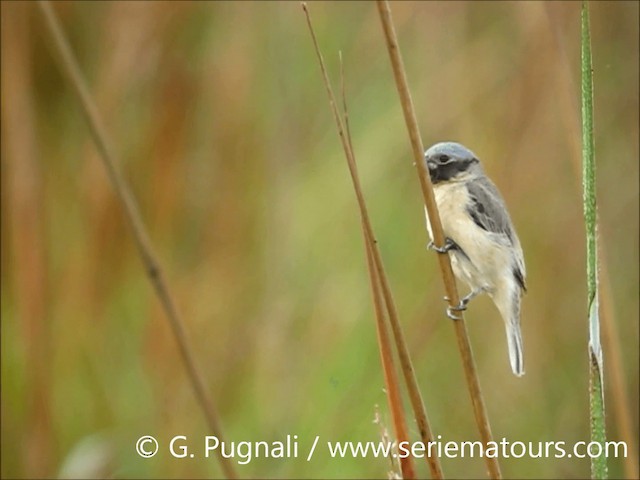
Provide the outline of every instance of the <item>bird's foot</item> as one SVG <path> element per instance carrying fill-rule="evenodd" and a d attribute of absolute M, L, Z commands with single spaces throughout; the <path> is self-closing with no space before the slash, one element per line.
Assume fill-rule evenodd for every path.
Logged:
<path fill-rule="evenodd" d="M 457 244 L 451 239 L 447 237 L 443 246 L 441 247 L 436 246 L 433 241 L 430 241 L 427 246 L 428 249 L 431 249 L 439 253 L 444 254 L 448 252 L 450 250 L 455 249 L 457 248 Z"/>
<path fill-rule="evenodd" d="M 461 299 L 459 304 L 454 306 L 448 306 L 446 310 L 447 317 L 453 320 L 460 320 L 463 318 L 456 312 L 462 312 L 467 309 L 467 305 L 470 299 L 466 297 Z M 444 297 L 445 301 L 449 301 L 449 297 Z"/>
<path fill-rule="evenodd" d="M 482 288 L 480 288 L 471 292 L 460 300 L 459 304 L 454 306 L 448 306 L 446 311 L 447 315 L 450 319 L 457 320 L 461 320 L 461 316 L 458 315 L 454 312 L 461 312 L 466 310 L 470 300 L 485 290 Z M 450 297 L 446 296 L 444 298 L 445 302 L 450 302 Z"/>

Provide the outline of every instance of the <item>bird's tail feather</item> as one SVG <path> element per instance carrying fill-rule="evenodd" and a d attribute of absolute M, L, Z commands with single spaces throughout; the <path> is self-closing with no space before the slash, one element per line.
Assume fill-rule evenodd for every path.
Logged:
<path fill-rule="evenodd" d="M 498 298 L 496 304 L 500 312 L 505 324 L 510 364 L 514 375 L 519 377 L 525 374 L 524 368 L 523 345 L 521 333 L 520 323 L 521 289 L 516 290 Z"/>
<path fill-rule="evenodd" d="M 517 376 L 521 376 L 525 374 L 524 367 L 523 350 L 521 332 L 520 328 L 519 323 L 510 323 L 506 325 L 506 330 L 508 345 L 510 362 L 513 373 Z"/>

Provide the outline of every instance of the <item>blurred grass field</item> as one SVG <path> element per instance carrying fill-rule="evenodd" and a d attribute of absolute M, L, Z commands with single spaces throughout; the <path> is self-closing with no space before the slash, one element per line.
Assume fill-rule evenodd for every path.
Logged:
<path fill-rule="evenodd" d="M 276 441 L 297 434 L 303 453 L 314 441 L 379 440 L 379 429 L 372 421 L 378 404 L 389 427 L 362 240 L 354 195 L 303 15 L 297 2 L 58 2 L 55 6 L 121 157 L 120 168 L 134 191 L 155 247 L 187 323 L 194 350 L 230 440 Z M 62 75 L 35 3 L 2 2 L 2 214 L 1 227 L 2 477 L 205 478 L 221 475 L 215 458 L 173 459 L 165 452 L 144 460 L 134 453 L 136 439 L 149 433 L 165 445 L 176 434 L 200 443 L 207 431 L 164 315 L 145 275 L 120 207 L 114 197 L 71 88 Z M 476 152 L 505 197 L 526 254 L 528 293 L 522 306 L 526 375 L 519 380 L 510 373 L 502 324 L 488 297 L 476 300 L 468 313 L 468 326 L 494 437 L 518 441 L 588 441 L 588 337 L 581 180 L 575 165 L 579 114 L 580 4 L 576 2 L 392 2 L 392 9 L 425 145 L 456 139 Z M 447 442 L 478 439 L 453 331 L 444 314 L 443 290 L 434 255 L 428 251 L 420 189 L 410 162 L 410 147 L 374 3 L 314 2 L 309 4 L 320 43 L 337 86 L 339 49 L 343 54 L 354 146 L 372 219 L 399 309 L 434 433 Z M 638 34 L 638 2 L 592 2 L 591 11 L 595 90 L 595 132 L 600 230 L 608 269 L 637 446 L 639 426 Z M 237 469 L 243 478 L 386 478 L 386 459 L 333 459 L 320 451 L 313 459 L 257 459 Z M 589 459 L 500 459 L 505 478 L 587 478 Z M 441 459 L 447 478 L 483 477 L 483 459 Z M 609 441 L 619 439 L 612 391 L 607 391 Z M 564 64 L 547 13 L 551 15 L 570 64 Z M 612 479 L 624 475 L 621 459 L 608 460 Z M 573 91 L 567 90 L 566 67 L 573 77 Z M 422 475 L 427 473 L 425 462 L 416 461 Z"/>

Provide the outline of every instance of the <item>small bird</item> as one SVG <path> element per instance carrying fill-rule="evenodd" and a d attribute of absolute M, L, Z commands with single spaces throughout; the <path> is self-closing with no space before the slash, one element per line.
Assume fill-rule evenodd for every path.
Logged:
<path fill-rule="evenodd" d="M 449 253 L 454 274 L 470 286 L 471 292 L 463 298 L 458 306 L 447 308 L 447 315 L 453 319 L 459 319 L 455 312 L 465 310 L 470 300 L 482 292 L 488 294 L 498 309 L 505 323 L 510 362 L 513 373 L 517 376 L 524 375 L 523 350 L 520 323 L 521 297 L 526 290 L 525 279 L 526 274 L 522 249 L 503 200 L 494 183 L 486 176 L 476 155 L 461 144 L 452 142 L 436 143 L 425 152 L 425 160 L 431 179 L 445 237 L 445 246 L 438 247 L 433 244 L 433 235 L 428 215 L 426 215 L 427 229 L 431 239 L 428 247 L 442 254 Z"/>

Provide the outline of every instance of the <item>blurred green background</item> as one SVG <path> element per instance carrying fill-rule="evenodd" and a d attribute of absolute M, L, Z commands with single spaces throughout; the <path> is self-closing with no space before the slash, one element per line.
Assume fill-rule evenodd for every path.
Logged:
<path fill-rule="evenodd" d="M 315 478 L 387 477 L 386 459 L 332 459 L 322 450 L 306 463 L 306 452 L 317 434 L 324 441 L 380 439 L 379 426 L 372 424 L 376 404 L 389 428 L 365 259 L 354 195 L 301 8 L 297 2 L 181 3 L 157 2 L 64 2 L 54 4 L 121 157 L 121 170 L 132 187 L 156 249 L 185 318 L 195 354 L 220 412 L 228 440 L 276 441 L 298 434 L 301 454 L 296 460 L 258 459 L 237 468 L 242 477 Z M 2 2 L 2 429 L 2 477 L 28 478 L 66 476 L 132 478 L 200 478 L 221 476 L 216 458 L 172 459 L 164 450 L 152 459 L 140 459 L 133 449 L 137 438 L 150 433 L 165 447 L 173 435 L 187 435 L 196 446 L 208 432 L 164 315 L 143 271 L 127 225 L 98 158 L 77 101 L 61 73 L 36 3 Z M 515 441 L 589 441 L 585 255 L 579 163 L 579 3 L 393 2 L 392 8 L 425 146 L 444 140 L 458 140 L 476 152 L 506 199 L 525 252 L 529 290 L 522 309 L 527 374 L 519 380 L 510 373 L 502 322 L 488 297 L 475 301 L 468 315 L 468 327 L 495 439 Z M 421 196 L 375 3 L 324 2 L 309 4 L 319 40 L 336 86 L 339 78 L 338 50 L 343 53 L 354 146 L 370 211 L 435 435 L 448 441 L 478 439 L 453 329 L 444 315 L 443 290 L 435 257 L 427 251 Z M 596 153 L 602 258 L 607 262 L 635 443 L 638 439 L 638 55 L 638 2 L 594 2 L 591 6 L 595 85 Z M 506 478 L 586 478 L 589 474 L 589 459 L 501 459 Z M 441 459 L 447 478 L 483 477 L 483 459 Z M 619 439 L 616 399 L 607 375 L 608 439 Z M 622 459 L 609 460 L 611 477 L 624 475 Z M 419 473 L 427 475 L 426 464 L 418 459 Z"/>

